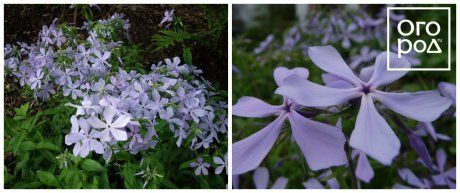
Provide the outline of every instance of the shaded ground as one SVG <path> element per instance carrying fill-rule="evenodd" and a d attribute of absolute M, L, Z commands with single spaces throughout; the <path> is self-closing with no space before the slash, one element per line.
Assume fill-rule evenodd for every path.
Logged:
<path fill-rule="evenodd" d="M 142 64 L 148 69 L 152 63 L 155 63 L 165 58 L 176 56 L 182 56 L 182 48 L 178 46 L 159 51 L 154 51 L 155 47 L 151 40 L 153 34 L 162 29 L 158 26 L 163 16 L 165 10 L 175 9 L 175 16 L 181 16 L 186 31 L 191 32 L 198 32 L 208 30 L 208 23 L 204 15 L 204 5 L 98 5 L 99 9 L 92 6 L 93 18 L 96 19 L 107 18 L 116 13 L 125 13 L 131 24 L 130 35 L 132 43 L 138 44 L 144 52 L 142 55 Z M 4 24 L 5 28 L 5 43 L 14 43 L 18 41 L 29 43 L 35 42 L 43 25 L 48 25 L 52 22 L 54 18 L 59 18 L 58 23 L 73 23 L 80 27 L 85 20 L 81 13 L 77 12 L 68 5 L 5 5 Z M 204 77 L 217 85 L 222 89 L 227 89 L 227 47 L 228 49 L 227 29 L 225 29 L 216 42 L 209 44 L 204 44 L 200 42 L 187 42 L 187 46 L 191 46 L 193 57 L 193 63 L 204 71 Z M 217 11 L 228 5 L 206 5 L 206 9 Z M 6 83 L 11 80 L 6 79 Z"/>

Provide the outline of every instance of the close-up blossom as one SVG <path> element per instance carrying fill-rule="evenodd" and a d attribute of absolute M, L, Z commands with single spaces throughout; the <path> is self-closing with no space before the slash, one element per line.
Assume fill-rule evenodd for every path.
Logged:
<path fill-rule="evenodd" d="M 232 140 L 232 171 L 234 188 L 270 188 L 269 182 L 274 179 L 263 180 L 264 185 L 255 184 L 261 173 L 289 179 L 284 189 L 344 189 L 455 188 L 455 165 L 456 75 L 454 71 L 431 71 L 426 68 L 440 69 L 456 58 L 444 53 L 423 52 L 414 45 L 429 40 L 427 36 L 418 36 L 418 43 L 414 43 L 415 39 L 399 39 L 398 30 L 402 21 L 421 21 L 434 18 L 434 12 L 404 9 L 412 6 L 403 4 L 391 5 L 375 4 L 345 5 L 320 5 L 316 4 L 298 5 L 246 5 L 233 5 L 232 58 Z M 448 14 L 435 18 L 445 28 Z M 447 32 L 441 30 L 438 36 L 447 37 Z M 390 7 L 403 7 L 399 9 L 386 10 Z M 282 105 L 271 105 L 282 100 Z M 445 43 L 439 48 L 446 50 Z"/>

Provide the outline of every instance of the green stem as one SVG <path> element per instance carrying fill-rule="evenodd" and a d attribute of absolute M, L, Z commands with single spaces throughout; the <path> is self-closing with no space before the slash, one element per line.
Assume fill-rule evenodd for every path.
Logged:
<path fill-rule="evenodd" d="M 348 146 L 347 151 L 347 158 L 349 165 L 348 169 L 349 168 L 352 179 L 352 188 L 355 189 L 360 188 L 360 185 L 358 185 L 358 181 L 354 171 L 355 171 L 354 167 L 353 160 L 351 157 L 351 150 L 350 146 Z"/>

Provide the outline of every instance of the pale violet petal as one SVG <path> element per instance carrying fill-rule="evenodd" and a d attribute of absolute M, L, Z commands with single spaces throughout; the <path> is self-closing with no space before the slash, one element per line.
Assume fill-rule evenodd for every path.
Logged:
<path fill-rule="evenodd" d="M 257 189 L 267 189 L 269 181 L 269 172 L 267 168 L 263 167 L 260 167 L 256 169 L 253 176 L 253 181 L 256 188 Z"/>
<path fill-rule="evenodd" d="M 353 72 L 345 62 L 341 56 L 335 48 L 331 46 L 316 46 L 308 48 L 308 53 L 314 64 L 323 70 L 334 75 L 350 82 L 356 85 L 363 83 Z"/>
<path fill-rule="evenodd" d="M 398 169 L 398 173 L 402 180 L 406 181 L 409 184 L 413 186 L 419 187 L 420 188 L 424 188 L 425 186 L 423 182 L 410 170 L 408 168 Z"/>
<path fill-rule="evenodd" d="M 233 105 L 232 110 L 232 114 L 237 116 L 246 117 L 264 117 L 272 115 L 274 115 L 282 110 L 282 106 L 277 106 L 271 105 L 259 99 L 252 97 L 244 96 L 246 97 L 241 97 L 235 105 Z"/>
<path fill-rule="evenodd" d="M 111 130 L 110 128 L 110 132 L 114 138 L 118 141 L 123 141 L 127 140 L 127 133 L 124 131 L 117 129 L 112 128 Z"/>
<path fill-rule="evenodd" d="M 297 76 L 290 76 L 284 80 L 285 85 L 279 88 L 274 92 L 276 93 L 292 99 L 297 103 L 305 106 L 318 107 L 337 105 L 342 104 L 347 102 L 351 99 L 358 97 L 362 95 L 362 93 L 358 87 L 345 89 L 332 88 L 323 86 L 317 84 L 301 78 Z"/>
<path fill-rule="evenodd" d="M 304 117 L 292 109 L 289 114 L 289 118 L 292 130 L 292 135 L 302 151 L 309 166 L 314 171 L 335 166 L 343 165 L 347 163 L 344 147 L 346 140 L 344 135 L 341 130 L 337 127 L 314 121 Z"/>
<path fill-rule="evenodd" d="M 122 128 L 126 126 L 130 121 L 130 117 L 126 115 L 123 115 L 119 116 L 116 120 L 111 126 L 114 128 Z"/>
<path fill-rule="evenodd" d="M 394 93 L 384 92 L 376 90 L 373 94 L 373 97 L 389 108 L 393 111 L 398 113 L 406 117 L 422 122 L 431 122 L 435 120 L 445 111 L 449 108 L 452 102 L 446 98 L 440 96 L 438 92 L 434 91 L 424 91 L 413 93 Z"/>
<path fill-rule="evenodd" d="M 371 77 L 368 82 L 368 84 L 375 88 L 376 87 L 386 85 L 391 83 L 397 80 L 405 75 L 408 71 L 388 71 L 387 68 L 387 52 L 382 52 L 382 53 L 378 55 L 376 59 L 373 73 Z M 398 59 L 396 54 L 390 52 L 390 67 L 393 68 L 410 68 L 411 64 L 409 62 L 406 58 L 400 58 Z"/>
<path fill-rule="evenodd" d="M 372 97 L 363 94 L 360 109 L 356 121 L 355 128 L 353 131 L 349 142 L 351 147 L 355 148 L 362 151 L 371 157 L 385 165 L 390 165 L 393 159 L 398 155 L 400 147 L 400 141 L 383 117 L 378 113 L 373 103 Z"/>
<path fill-rule="evenodd" d="M 318 180 L 314 178 L 310 178 L 308 181 L 303 183 L 304 187 L 307 189 L 324 189 L 324 187 Z"/>
<path fill-rule="evenodd" d="M 88 123 L 94 128 L 98 129 L 102 128 L 106 128 L 107 126 L 107 125 L 96 117 L 93 116 L 88 119 Z"/>
<path fill-rule="evenodd" d="M 288 179 L 283 177 L 279 177 L 279 179 L 278 177 L 272 187 L 272 189 L 285 189 L 288 182 Z"/>
<path fill-rule="evenodd" d="M 238 175 L 254 169 L 258 167 L 270 150 L 275 142 L 280 132 L 283 123 L 287 116 L 282 115 L 266 127 L 246 138 L 233 144 L 232 154 L 233 156 L 233 175 Z"/>
<path fill-rule="evenodd" d="M 359 154 L 358 161 L 356 168 L 356 173 L 355 171 L 357 178 L 367 183 L 369 183 L 372 178 L 373 178 L 374 174 L 373 168 L 372 167 L 367 157 L 364 153 L 360 152 Z"/>
<path fill-rule="evenodd" d="M 296 75 L 302 78 L 307 79 L 309 75 L 309 73 L 308 69 L 300 67 L 289 69 L 285 67 L 279 67 L 274 70 L 274 79 L 278 86 L 282 86 L 283 84 L 283 80 L 288 77 L 292 75 Z"/>

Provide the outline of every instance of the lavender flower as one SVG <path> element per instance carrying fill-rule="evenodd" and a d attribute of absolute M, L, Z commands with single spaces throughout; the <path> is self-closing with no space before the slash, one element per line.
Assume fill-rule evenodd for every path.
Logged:
<path fill-rule="evenodd" d="M 160 27 L 161 25 L 162 27 L 163 23 L 169 23 L 173 21 L 174 12 L 175 10 L 173 9 L 169 11 L 167 9 L 164 13 L 164 17 L 162 19 L 160 23 Z M 167 24 L 165 28 L 168 28 L 170 25 L 171 24 Z"/>
<path fill-rule="evenodd" d="M 99 131 L 92 129 L 91 131 L 88 123 L 86 119 L 81 119 L 77 120 L 76 116 L 71 116 L 72 129 L 71 133 L 70 133 L 65 136 L 65 143 L 68 145 L 75 144 L 73 151 L 74 156 L 80 155 L 82 157 L 86 157 L 90 151 L 94 151 L 99 154 L 102 154 L 104 151 L 103 145 L 96 139 L 100 138 L 101 134 Z M 77 129 L 80 128 L 80 130 Z"/>
<path fill-rule="evenodd" d="M 436 141 L 441 140 L 445 141 L 449 141 L 452 139 L 448 136 L 440 133 L 437 133 L 432 123 L 419 123 L 416 128 L 418 128 L 414 131 L 417 135 L 422 136 L 426 136 L 428 135 Z"/>
<path fill-rule="evenodd" d="M 437 163 L 437 169 L 439 173 L 439 174 L 432 176 L 432 177 L 434 184 L 442 186 L 448 185 L 447 186 L 452 189 L 456 189 L 456 183 L 454 182 L 456 179 L 456 167 L 451 168 L 446 170 L 445 167 L 447 156 L 444 150 L 442 149 L 438 149 L 436 153 Z"/>
<path fill-rule="evenodd" d="M 105 129 L 100 133 L 102 133 L 101 140 L 107 142 L 111 141 L 112 137 L 118 141 L 123 141 L 127 140 L 127 135 L 126 131 L 120 130 L 121 129 L 125 127 L 129 122 L 130 121 L 130 117 L 126 115 L 120 115 L 114 122 L 113 119 L 116 113 L 116 109 L 111 106 L 109 106 L 104 109 L 103 115 L 105 122 L 101 121 L 99 118 L 92 116 L 88 121 L 91 126 L 97 129 Z"/>
<path fill-rule="evenodd" d="M 366 82 L 355 76 L 351 70 L 343 60 L 335 48 L 328 46 L 321 47 L 310 47 L 309 54 L 312 60 L 318 67 L 342 80 L 350 88 L 335 88 L 325 87 L 311 82 L 299 76 L 290 76 L 283 81 L 285 85 L 277 89 L 276 93 L 290 98 L 297 103 L 305 106 L 320 107 L 336 105 L 342 104 L 354 98 L 361 97 L 361 106 L 357 118 L 355 128 L 350 139 L 350 146 L 363 152 L 385 165 L 391 164 L 392 160 L 399 152 L 400 142 L 383 117 L 377 111 L 372 100 L 377 99 L 388 108 L 404 116 L 423 122 L 430 122 L 435 120 L 453 103 L 445 98 L 440 96 L 437 92 L 431 91 L 412 93 L 392 93 L 379 91 L 377 88 L 388 84 L 404 76 L 408 72 L 402 71 L 386 71 L 386 52 L 377 56 L 374 70 L 370 79 Z M 394 67 L 410 67 L 410 63 L 404 58 L 398 60 L 394 53 L 390 53 L 390 64 Z"/>
<path fill-rule="evenodd" d="M 431 183 L 428 179 L 421 179 L 414 174 L 411 170 L 407 168 L 404 168 L 397 171 L 402 180 L 406 182 L 410 185 L 417 188 L 426 189 L 431 188 L 432 184 Z M 393 186 L 393 189 L 408 189 L 412 187 L 409 187 L 398 183 Z"/>
<path fill-rule="evenodd" d="M 372 50 L 367 46 L 361 47 L 359 55 L 356 55 L 352 57 L 351 58 L 350 68 L 353 69 L 357 68 L 361 63 L 365 63 L 370 62 L 370 61 L 375 59 L 375 58 L 378 54 L 378 52 L 374 50 Z"/>
<path fill-rule="evenodd" d="M 203 161 L 204 160 L 200 157 L 198 157 L 197 160 L 197 162 L 194 162 L 190 163 L 190 167 L 195 168 L 195 175 L 198 176 L 202 174 L 203 175 L 208 175 L 208 170 L 206 169 L 210 167 L 210 164 Z"/>
<path fill-rule="evenodd" d="M 215 174 L 220 174 L 225 168 L 226 175 L 227 173 L 227 169 L 228 165 L 227 160 L 228 155 L 226 154 L 225 154 L 223 159 L 219 157 L 214 157 L 213 160 L 215 164 L 219 165 L 215 170 Z"/>
<path fill-rule="evenodd" d="M 351 44 L 351 40 L 352 40 L 359 43 L 363 41 L 365 39 L 363 35 L 355 32 L 356 31 L 358 27 L 356 24 L 352 23 L 347 26 L 346 25 L 345 23 L 341 22 L 340 21 L 339 25 L 341 29 L 342 34 L 341 39 L 342 37 L 342 44 L 341 42 L 342 47 L 347 49 L 349 48 Z"/>
<path fill-rule="evenodd" d="M 275 142 L 280 132 L 283 122 L 288 118 L 291 125 L 293 136 L 301 149 L 309 166 L 313 170 L 317 170 L 340 165 L 346 164 L 346 159 L 344 150 L 345 138 L 342 132 L 338 128 L 306 118 L 297 112 L 301 108 L 298 104 L 285 97 L 282 105 L 278 106 L 270 105 L 258 99 L 251 97 L 241 97 L 233 107 L 233 115 L 245 117 L 264 117 L 272 115 L 278 116 L 277 119 L 261 130 L 254 134 L 244 139 L 233 144 L 233 175 L 241 174 L 254 169 L 259 165 L 270 150 Z M 277 84 L 281 87 L 285 86 L 283 80 L 288 76 L 295 75 L 305 80 L 308 76 L 308 70 L 304 68 L 295 68 L 291 70 L 281 67 L 274 70 L 274 77 Z"/>
<path fill-rule="evenodd" d="M 265 51 L 270 45 L 273 41 L 274 40 L 274 36 L 273 34 L 269 34 L 264 41 L 260 42 L 260 43 L 258 47 L 254 49 L 253 53 L 256 54 L 256 55 L 261 53 Z"/>
<path fill-rule="evenodd" d="M 84 96 L 83 95 L 82 91 L 78 89 L 80 85 L 81 84 L 78 82 L 73 83 L 71 81 L 65 88 L 64 86 L 63 92 L 63 96 L 69 96 L 71 93 L 71 98 L 75 100 L 78 97 Z"/>

